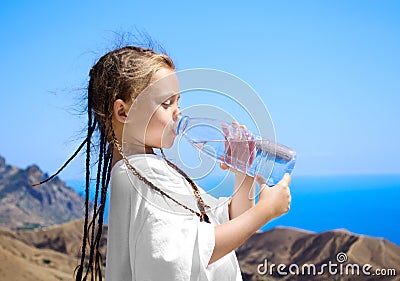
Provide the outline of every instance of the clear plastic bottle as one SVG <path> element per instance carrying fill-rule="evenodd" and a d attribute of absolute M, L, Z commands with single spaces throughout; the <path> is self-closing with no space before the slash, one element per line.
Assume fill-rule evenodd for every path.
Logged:
<path fill-rule="evenodd" d="M 231 125 L 222 121 L 210 118 L 193 118 L 186 116 L 178 116 L 176 133 L 182 136 L 186 139 L 196 148 L 220 162 L 230 167 L 252 176 L 258 175 L 263 177 L 268 185 L 272 186 L 278 183 L 282 178 L 285 173 L 291 173 L 295 165 L 296 159 L 296 155 L 295 151 L 285 146 L 272 141 L 252 134 L 251 132 L 236 125 Z"/>

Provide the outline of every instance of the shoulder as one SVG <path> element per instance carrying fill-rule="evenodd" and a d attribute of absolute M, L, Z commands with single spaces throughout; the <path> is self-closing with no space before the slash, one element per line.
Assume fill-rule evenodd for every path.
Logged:
<path fill-rule="evenodd" d="M 161 156 L 152 154 L 137 154 L 126 157 L 130 164 L 139 172 L 154 174 L 167 174 L 171 169 Z M 116 173 L 121 172 L 125 172 L 130 169 L 125 165 L 124 160 L 120 160 L 114 165 L 113 169 Z"/>
<path fill-rule="evenodd" d="M 131 167 L 128 167 L 123 160 L 117 162 L 112 169 L 111 178 L 111 189 L 117 190 L 122 189 L 126 192 L 127 187 L 134 187 L 133 189 L 138 193 L 142 195 L 144 194 L 153 193 L 146 183 L 147 181 L 155 185 L 157 188 L 162 189 L 167 192 L 178 193 L 187 193 L 183 188 L 185 185 L 183 177 L 179 173 L 169 166 L 161 156 L 149 154 L 137 154 L 126 157 Z M 132 166 L 134 170 L 131 169 Z"/>
<path fill-rule="evenodd" d="M 132 155 L 127 157 L 130 165 L 141 175 L 148 177 L 154 174 L 164 174 L 166 168 L 163 159 L 156 155 L 138 154 Z M 132 174 L 131 169 L 125 164 L 124 160 L 121 160 L 116 163 L 112 169 L 112 177 L 126 177 L 127 174 Z"/>
<path fill-rule="evenodd" d="M 133 174 L 131 170 L 124 162 L 124 160 L 119 160 L 113 167 L 111 173 L 111 179 L 110 183 L 111 193 L 111 197 L 115 194 L 119 194 L 119 196 L 125 196 L 127 200 L 131 196 L 135 196 L 140 195 L 148 190 L 146 184 L 138 177 Z M 147 178 L 148 171 L 153 164 L 150 163 L 157 159 L 153 159 L 144 155 L 132 155 L 127 158 L 129 162 L 138 173 L 143 176 Z"/>

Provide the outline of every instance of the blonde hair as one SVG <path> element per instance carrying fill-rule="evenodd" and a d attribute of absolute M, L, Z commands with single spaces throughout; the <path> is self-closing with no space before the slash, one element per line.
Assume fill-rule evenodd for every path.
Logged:
<path fill-rule="evenodd" d="M 165 54 L 155 52 L 151 49 L 142 48 L 135 46 L 127 46 L 107 53 L 91 68 L 87 95 L 88 106 L 87 110 L 88 118 L 88 132 L 86 140 L 86 190 L 85 217 L 80 264 L 76 269 L 76 280 L 86 280 L 89 274 L 91 280 L 97 279 L 102 280 L 102 260 L 99 247 L 102 234 L 104 210 L 111 171 L 114 144 L 114 132 L 112 126 L 113 105 L 115 100 L 120 99 L 127 102 L 136 98 L 151 83 L 154 73 L 162 68 L 176 69 L 170 57 Z M 89 192 L 91 145 L 94 133 L 97 129 L 99 140 L 97 163 L 97 173 L 93 215 L 89 224 Z M 87 243 L 90 251 L 87 256 L 86 252 Z M 96 217 L 98 221 L 96 226 Z"/>
<path fill-rule="evenodd" d="M 174 70 L 175 66 L 170 57 L 164 54 L 157 53 L 150 49 L 146 49 L 134 46 L 127 46 L 108 53 L 99 59 L 90 71 L 90 78 L 88 92 L 88 102 L 93 112 L 93 116 L 98 124 L 100 130 L 104 130 L 108 141 L 111 142 L 110 133 L 111 124 L 107 124 L 111 119 L 114 100 L 121 99 L 126 102 L 136 98 L 150 83 L 155 72 L 162 68 L 169 68 Z"/>
<path fill-rule="evenodd" d="M 33 185 L 39 185 L 51 180 L 57 176 L 78 154 L 86 145 L 86 157 L 85 214 L 80 264 L 75 268 L 75 281 L 87 280 L 89 274 L 91 280 L 102 280 L 102 257 L 99 249 L 102 236 L 104 211 L 107 193 L 111 173 L 114 144 L 112 123 L 113 105 L 115 100 L 120 99 L 127 102 L 136 98 L 152 81 L 153 76 L 160 68 L 169 68 L 174 70 L 175 66 L 170 57 L 165 54 L 156 52 L 151 49 L 134 46 L 126 46 L 109 52 L 100 58 L 90 71 L 90 78 L 87 93 L 87 113 L 88 121 L 87 136 L 70 158 L 64 163 L 58 171 L 46 179 Z M 96 144 L 98 153 L 95 162 L 97 166 L 95 194 L 92 204 L 89 199 L 91 175 L 91 157 L 93 144 Z M 89 244 L 89 254 L 85 251 Z M 92 217 L 89 223 L 89 213 Z M 97 143 L 94 136 L 98 137 Z"/>

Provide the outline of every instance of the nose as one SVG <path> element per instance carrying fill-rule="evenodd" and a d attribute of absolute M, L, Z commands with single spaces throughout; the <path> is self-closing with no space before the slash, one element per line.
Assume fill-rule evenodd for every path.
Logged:
<path fill-rule="evenodd" d="M 182 114 L 179 108 L 178 107 L 174 110 L 173 115 L 173 120 L 176 121 L 182 116 Z"/>

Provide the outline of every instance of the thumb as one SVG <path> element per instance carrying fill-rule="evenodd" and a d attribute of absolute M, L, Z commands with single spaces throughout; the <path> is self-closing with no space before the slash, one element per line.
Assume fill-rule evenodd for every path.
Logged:
<path fill-rule="evenodd" d="M 285 173 L 283 177 L 279 183 L 277 184 L 284 185 L 289 185 L 291 181 L 291 177 L 289 173 Z"/>

